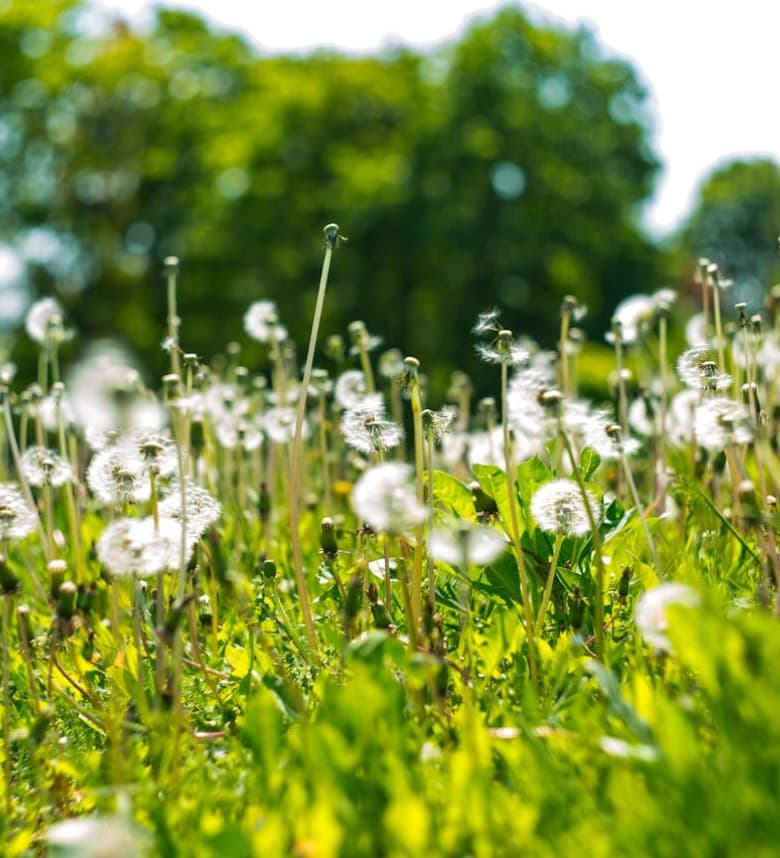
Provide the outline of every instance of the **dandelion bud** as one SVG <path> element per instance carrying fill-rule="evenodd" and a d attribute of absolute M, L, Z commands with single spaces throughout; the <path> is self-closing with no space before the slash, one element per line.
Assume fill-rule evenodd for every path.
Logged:
<path fill-rule="evenodd" d="M 20 591 L 21 587 L 19 578 L 13 573 L 8 564 L 7 559 L 4 555 L 0 555 L 0 594 L 5 595 L 12 595 Z"/>
<path fill-rule="evenodd" d="M 630 566 L 626 566 L 623 570 L 621 576 L 618 586 L 618 593 L 621 599 L 626 599 L 629 594 L 629 590 L 632 572 L 632 568 Z"/>
<path fill-rule="evenodd" d="M 34 639 L 34 632 L 32 626 L 30 617 L 31 613 L 29 606 L 25 604 L 20 604 L 17 609 L 17 618 L 19 626 L 19 635 L 22 646 L 26 651 L 29 649 L 30 642 Z"/>
<path fill-rule="evenodd" d="M 322 555 L 328 560 L 334 560 L 338 553 L 338 547 L 334 523 L 332 518 L 328 517 L 324 517 L 321 522 L 320 545 Z"/>
<path fill-rule="evenodd" d="M 554 415 L 560 414 L 563 397 L 560 391 L 556 389 L 548 389 L 541 392 L 538 397 L 539 404 L 549 412 Z"/>
<path fill-rule="evenodd" d="M 479 517 L 486 518 L 496 515 L 498 510 L 495 500 L 484 492 L 480 485 L 477 481 L 473 481 L 469 486 L 472 494 L 475 510 Z"/>
<path fill-rule="evenodd" d="M 62 560 L 53 560 L 48 563 L 47 569 L 50 577 L 50 593 L 53 599 L 58 598 L 61 587 L 65 579 L 65 575 L 67 571 L 67 564 Z"/>
<path fill-rule="evenodd" d="M 263 560 L 262 569 L 262 573 L 265 579 L 270 582 L 275 580 L 277 576 L 277 568 L 275 562 L 270 559 Z"/>
<path fill-rule="evenodd" d="M 59 587 L 57 607 L 57 615 L 58 619 L 67 621 L 73 617 L 76 611 L 76 603 L 78 594 L 78 590 L 75 584 L 71 581 L 64 581 Z"/>
<path fill-rule="evenodd" d="M 179 258 L 175 256 L 169 256 L 164 259 L 163 264 L 166 275 L 170 276 L 174 276 L 178 273 L 179 267 Z"/>
<path fill-rule="evenodd" d="M 762 318 L 760 314 L 753 314 L 750 319 L 751 332 L 756 335 L 760 335 L 762 331 Z"/>
<path fill-rule="evenodd" d="M 377 629 L 384 630 L 390 629 L 393 624 L 392 619 L 384 603 L 380 600 L 371 602 L 370 607 L 373 620 Z"/>
<path fill-rule="evenodd" d="M 342 364 L 345 360 L 346 354 L 344 341 L 342 336 L 334 333 L 327 338 L 324 349 L 326 355 L 337 364 Z"/>
<path fill-rule="evenodd" d="M 359 613 L 362 605 L 363 596 L 362 577 L 359 573 L 355 573 L 350 577 L 347 587 L 346 598 L 344 604 L 344 617 L 345 623 L 349 628 Z"/>
<path fill-rule="evenodd" d="M 198 616 L 200 624 L 207 627 L 211 625 L 213 621 L 213 615 L 210 598 L 207 594 L 202 594 L 198 599 Z"/>
<path fill-rule="evenodd" d="M 585 603 L 579 587 L 575 585 L 572 591 L 572 596 L 569 605 L 569 619 L 572 630 L 578 631 L 582 626 L 584 617 Z"/>
<path fill-rule="evenodd" d="M 178 397 L 179 391 L 179 376 L 173 372 L 162 376 L 163 394 L 164 401 L 169 402 Z"/>

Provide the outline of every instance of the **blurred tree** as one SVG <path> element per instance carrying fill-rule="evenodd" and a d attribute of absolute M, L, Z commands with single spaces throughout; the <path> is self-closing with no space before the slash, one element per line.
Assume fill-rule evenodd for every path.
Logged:
<path fill-rule="evenodd" d="M 705 257 L 717 262 L 726 275 L 734 278 L 733 300 L 745 300 L 755 309 L 761 305 L 763 292 L 780 278 L 780 266 L 778 262 L 778 236 L 780 232 L 780 164 L 768 159 L 732 161 L 716 169 L 701 185 L 693 212 L 680 232 L 677 244 L 678 265 L 690 274 L 698 257 Z"/>
<path fill-rule="evenodd" d="M 514 7 L 473 28 L 458 42 L 425 56 L 404 48 L 360 59 L 322 52 L 303 57 L 263 56 L 237 37 L 213 32 L 195 15 L 160 10 L 151 33 L 137 34 L 120 21 L 95 32 L 78 0 L 4 0 L 0 12 L 0 235 L 27 262 L 33 291 L 60 294 L 78 330 L 87 336 L 118 332 L 147 355 L 156 353 L 165 315 L 160 262 L 169 253 L 182 257 L 182 343 L 207 356 L 229 339 L 242 338 L 241 316 L 250 301 L 266 296 L 278 301 L 281 317 L 299 343 L 308 328 L 321 253 L 320 227 L 335 219 L 351 241 L 336 261 L 323 330 L 341 331 L 357 317 L 388 342 L 420 357 L 440 394 L 453 367 L 475 368 L 468 331 L 477 313 L 494 303 L 507 307 L 506 324 L 552 343 L 562 295 L 573 291 L 591 306 L 591 329 L 600 333 L 621 294 L 656 288 L 661 257 L 636 224 L 638 208 L 650 193 L 657 165 L 648 149 L 643 90 L 629 65 L 602 56 L 588 31 L 562 32 L 534 26 Z"/>

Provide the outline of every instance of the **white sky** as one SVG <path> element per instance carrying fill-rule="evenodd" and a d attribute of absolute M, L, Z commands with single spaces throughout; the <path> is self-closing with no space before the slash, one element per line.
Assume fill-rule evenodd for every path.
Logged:
<path fill-rule="evenodd" d="M 699 181 L 718 163 L 735 156 L 765 155 L 780 160 L 780 124 L 776 44 L 780 30 L 780 4 L 772 0 L 742 0 L 737 4 L 721 0 L 540 0 L 523 4 L 535 20 L 570 25 L 587 22 L 607 51 L 632 60 L 650 91 L 655 127 L 652 144 L 665 165 L 645 221 L 658 234 L 675 227 L 689 210 Z M 243 32 L 258 46 L 269 51 L 306 49 L 320 44 L 355 52 L 370 51 L 388 43 L 402 41 L 419 47 L 431 46 L 461 33 L 468 20 L 507 4 L 474 0 L 168 0 L 164 5 L 199 11 L 219 27 Z M 153 0 L 98 0 L 103 8 L 121 10 L 129 20 L 142 22 Z"/>

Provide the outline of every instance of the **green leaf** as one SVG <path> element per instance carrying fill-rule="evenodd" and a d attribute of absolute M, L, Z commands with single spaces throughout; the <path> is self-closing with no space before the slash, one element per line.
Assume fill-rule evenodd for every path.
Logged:
<path fill-rule="evenodd" d="M 506 475 L 499 467 L 491 465 L 473 465 L 473 471 L 484 492 L 494 500 L 507 533 L 511 533 L 511 516 Z"/>
<path fill-rule="evenodd" d="M 595 450 L 589 447 L 585 447 L 580 456 L 579 470 L 584 481 L 589 481 L 601 463 L 601 458 Z"/>
<path fill-rule="evenodd" d="M 475 587 L 499 596 L 509 605 L 513 603 L 517 604 L 521 603 L 521 594 L 518 568 L 514 555 L 508 551 L 503 553 L 498 559 L 485 568 L 485 575 L 491 587 L 486 588 L 475 583 Z"/>
<path fill-rule="evenodd" d="M 462 519 L 473 519 L 475 512 L 472 494 L 468 487 L 461 481 L 445 472 L 437 470 L 433 472 L 433 493 L 435 502 L 446 507 Z"/>

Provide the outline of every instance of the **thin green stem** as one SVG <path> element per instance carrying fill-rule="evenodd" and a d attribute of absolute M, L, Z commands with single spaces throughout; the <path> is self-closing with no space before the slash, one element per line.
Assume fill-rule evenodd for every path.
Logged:
<path fill-rule="evenodd" d="M 308 644 L 317 659 L 318 649 L 317 639 L 303 567 L 301 540 L 299 529 L 299 502 L 303 428 L 308 390 L 311 375 L 333 251 L 338 238 L 338 227 L 330 226 L 326 228 L 326 245 L 311 330 L 303 378 L 299 394 L 292 453 L 290 490 L 289 494 L 290 524 L 296 585 L 300 602 Z"/>
<path fill-rule="evenodd" d="M 552 557 L 549 569 L 542 600 L 537 617 L 534 630 L 536 638 L 540 636 L 543 628 L 544 620 L 549 603 L 554 582 L 561 548 L 563 541 L 563 535 L 557 534 Z"/>

